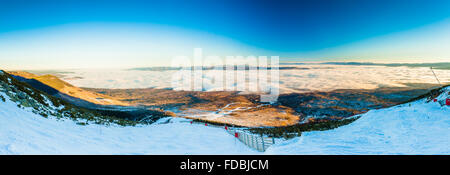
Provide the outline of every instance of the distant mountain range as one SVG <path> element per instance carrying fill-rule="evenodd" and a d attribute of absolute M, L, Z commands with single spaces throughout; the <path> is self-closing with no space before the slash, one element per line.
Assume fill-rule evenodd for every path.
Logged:
<path fill-rule="evenodd" d="M 315 65 L 319 64 L 330 65 L 349 65 L 372 66 L 381 66 L 398 67 L 402 66 L 411 67 L 432 67 L 435 69 L 441 69 L 450 70 L 450 62 L 430 63 L 384 63 L 362 62 L 329 62 L 311 63 L 289 62 L 282 62 L 278 64 L 280 65 L 280 70 L 301 69 L 309 69 L 302 67 L 290 67 L 288 66 L 303 65 Z M 162 66 L 158 67 L 143 67 L 127 69 L 127 70 L 150 71 L 162 71 L 179 70 L 183 68 L 191 68 L 192 70 L 196 67 L 177 67 Z M 234 69 L 238 69 L 238 67 L 246 70 L 253 69 L 270 69 L 270 67 L 249 66 L 247 65 L 243 66 L 234 66 Z M 212 70 L 217 69 L 217 67 L 202 67 L 201 70 Z M 219 70 L 220 68 L 226 69 L 226 66 L 218 66 Z"/>
<path fill-rule="evenodd" d="M 230 69 L 226 67 L 228 66 L 218 66 L 214 67 L 144 67 L 127 69 L 127 70 L 144 71 L 171 71 L 184 69 L 187 70 L 196 70 L 194 69 L 201 70 L 223 70 Z M 257 70 L 262 69 L 269 70 L 273 69 L 271 67 L 255 66 L 250 66 L 244 65 L 246 66 L 232 66 L 232 69 L 235 70 Z M 282 66 L 284 67 L 279 67 L 278 69 L 283 70 L 287 70 L 296 69 L 301 70 L 310 69 L 308 68 L 296 67 L 292 67 Z"/>
<path fill-rule="evenodd" d="M 320 64 L 340 65 L 352 65 L 371 66 L 382 66 L 397 67 L 401 66 L 412 67 L 431 67 L 434 69 L 443 69 L 450 70 L 450 62 L 434 63 L 381 63 L 363 62 L 325 62 Z"/>

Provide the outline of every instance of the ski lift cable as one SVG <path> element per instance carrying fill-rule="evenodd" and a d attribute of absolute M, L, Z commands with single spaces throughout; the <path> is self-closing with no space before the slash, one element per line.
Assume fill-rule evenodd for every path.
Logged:
<path fill-rule="evenodd" d="M 438 83 L 441 88 L 442 86 L 442 85 L 440 81 L 437 76 L 433 70 L 433 69 L 431 66 L 430 68 Z"/>

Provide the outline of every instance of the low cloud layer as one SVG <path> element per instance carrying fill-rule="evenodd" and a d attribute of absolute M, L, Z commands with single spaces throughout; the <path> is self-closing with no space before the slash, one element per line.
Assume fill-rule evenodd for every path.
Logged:
<path fill-rule="evenodd" d="M 404 87 L 406 83 L 429 83 L 438 84 L 429 67 L 398 67 L 376 66 L 354 65 L 334 65 L 306 64 L 304 65 L 294 65 L 284 66 L 291 68 L 286 69 L 280 68 L 280 93 L 297 93 L 315 91 L 329 91 L 337 89 L 374 89 L 380 87 Z M 76 71 L 63 73 L 64 79 L 70 83 L 80 87 L 125 89 L 126 88 L 172 88 L 172 75 L 177 72 L 173 70 L 160 71 L 122 70 L 74 70 Z M 434 70 L 442 83 L 450 83 L 450 70 Z M 205 83 L 204 86 L 204 91 L 213 91 L 219 89 L 212 84 Z M 206 80 L 216 73 L 212 71 L 204 71 Z"/>

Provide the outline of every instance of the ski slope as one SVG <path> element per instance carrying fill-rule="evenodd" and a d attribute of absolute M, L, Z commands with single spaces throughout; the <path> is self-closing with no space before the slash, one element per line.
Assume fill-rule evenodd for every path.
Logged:
<path fill-rule="evenodd" d="M 25 109 L 21 109 L 4 94 L 0 94 L 6 98 L 6 102 L 0 101 L 0 154 L 262 154 L 247 147 L 228 134 L 222 128 L 208 127 L 201 125 L 191 125 L 187 119 L 173 118 L 168 122 L 169 118 L 164 118 L 151 125 L 133 127 L 109 126 L 91 124 L 86 126 L 78 125 L 73 120 L 58 120 L 54 117 L 44 118 Z M 450 154 L 450 107 L 441 105 L 437 102 L 427 102 L 423 99 L 414 102 L 389 108 L 370 111 L 351 124 L 327 131 L 306 132 L 300 137 L 278 143 L 270 147 L 264 154 Z M 450 86 L 444 93 L 438 97 L 439 102 L 449 97 Z"/>
<path fill-rule="evenodd" d="M 337 128 L 333 130 L 309 132 L 303 133 L 301 137 L 286 141 L 271 147 L 265 152 L 268 154 L 446 154 L 450 154 L 450 106 L 442 106 L 437 102 L 428 102 L 424 99 L 415 102 L 378 110 L 372 110 L 361 116 L 361 118 L 348 125 Z M 437 99 L 442 103 L 447 98 L 449 98 L 450 87 L 447 87 L 444 92 Z"/>
<path fill-rule="evenodd" d="M 94 124 L 84 126 L 78 125 L 73 120 L 61 120 L 57 121 L 54 117 L 45 118 L 24 109 L 18 108 L 16 104 L 9 99 L 4 93 L 0 93 L 3 97 L 7 98 L 6 102 L 0 101 L 0 154 L 256 154 L 257 152 L 252 150 L 236 140 L 222 129 L 200 125 L 191 125 L 186 119 L 176 118 L 172 118 L 170 122 L 165 124 L 169 118 L 165 118 L 154 124 L 145 126 L 129 127 L 96 125 Z"/>

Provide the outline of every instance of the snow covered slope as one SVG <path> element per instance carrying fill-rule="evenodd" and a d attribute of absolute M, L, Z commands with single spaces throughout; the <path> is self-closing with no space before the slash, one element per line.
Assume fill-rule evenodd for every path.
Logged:
<path fill-rule="evenodd" d="M 430 102 L 426 99 L 419 100 L 414 102 L 379 110 L 372 110 L 362 116 L 361 118 L 350 124 L 333 130 L 309 132 L 305 133 L 300 137 L 274 145 L 265 152 L 268 154 L 450 154 L 450 106 L 442 106 L 444 100 L 449 97 L 450 87 L 446 87 L 441 95 L 437 99 L 442 103 L 434 102 Z"/>
<path fill-rule="evenodd" d="M 25 84 L 18 81 L 6 73 L 0 70 L 0 154 L 243 154 L 256 153 L 232 137 L 222 128 L 207 127 L 195 124 L 191 125 L 188 120 L 177 118 L 163 118 L 151 125 L 145 125 L 117 118 L 105 116 L 90 111 L 75 107 L 61 100 L 52 97 Z"/>
<path fill-rule="evenodd" d="M 226 133 L 223 129 L 190 124 L 186 119 L 172 118 L 170 123 L 161 122 L 150 125 L 133 127 L 129 126 L 125 127 L 112 125 L 110 126 L 91 124 L 86 126 L 78 125 L 72 120 L 57 119 L 54 117 L 45 118 L 25 109 L 18 108 L 16 103 L 12 102 L 6 94 L 0 93 L 7 100 L 4 102 L 0 100 L 0 154 L 251 154 L 255 152 L 241 143 L 235 141 L 233 137 Z"/>
<path fill-rule="evenodd" d="M 207 127 L 203 125 L 190 124 L 188 119 L 172 118 L 164 118 L 150 125 L 126 126 L 119 126 L 118 124 L 104 125 L 93 124 L 96 120 L 91 121 L 87 126 L 79 122 L 90 118 L 76 117 L 80 111 L 73 109 L 64 110 L 65 106 L 55 107 L 49 99 L 38 92 L 16 83 L 11 79 L 5 78 L 0 89 L 0 154 L 260 154 L 249 148 L 228 134 L 223 128 Z M 267 150 L 265 154 L 450 154 L 450 106 L 443 106 L 443 101 L 449 97 L 450 87 L 446 87 L 438 98 L 438 102 L 433 102 L 425 99 L 389 108 L 370 111 L 351 124 L 332 130 L 324 131 L 306 132 L 300 137 L 275 144 Z M 36 97 L 42 97 L 46 102 L 39 102 Z M 97 120 L 110 121 L 103 118 L 98 118 Z M 67 114 L 67 110 L 74 111 Z M 55 113 L 61 115 L 55 117 Z M 22 91 L 33 91 L 28 93 Z M 42 116 L 38 114 L 46 114 Z"/>

